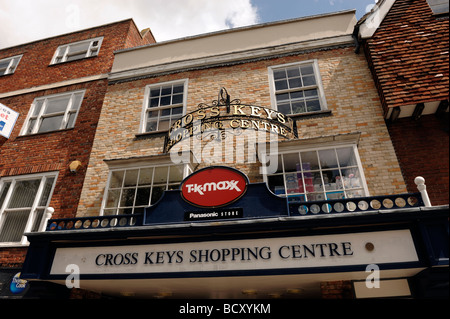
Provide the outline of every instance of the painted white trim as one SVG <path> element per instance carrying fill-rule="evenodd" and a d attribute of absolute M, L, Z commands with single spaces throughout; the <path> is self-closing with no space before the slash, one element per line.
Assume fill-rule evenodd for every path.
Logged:
<path fill-rule="evenodd" d="M 50 65 L 54 65 L 66 62 L 67 61 L 69 48 L 75 45 L 77 45 L 90 42 L 89 43 L 88 49 L 86 51 L 84 58 L 94 57 L 99 55 L 100 50 L 102 43 L 104 37 L 98 37 L 90 39 L 89 39 L 63 44 L 57 47 L 51 60 Z M 95 55 L 91 55 L 90 51 L 92 47 L 92 43 L 96 41 L 97 41 L 99 42 L 97 46 L 98 47 L 97 52 Z M 66 46 L 65 52 L 62 55 L 62 60 L 58 62 L 55 61 L 61 47 L 63 47 Z M 75 60 L 78 60 L 83 58 L 79 58 Z"/>
<path fill-rule="evenodd" d="M 221 64 L 234 63 L 238 63 L 243 61 L 280 55 L 290 54 L 303 51 L 324 48 L 332 46 L 348 45 L 355 43 L 351 35 L 343 35 L 334 37 L 315 40 L 311 40 L 272 47 L 235 52 L 219 55 L 208 56 L 200 58 L 160 64 L 138 68 L 110 72 L 109 81 L 119 81 L 131 78 L 150 76 L 163 73 L 180 72 L 187 69 L 200 68 Z"/>

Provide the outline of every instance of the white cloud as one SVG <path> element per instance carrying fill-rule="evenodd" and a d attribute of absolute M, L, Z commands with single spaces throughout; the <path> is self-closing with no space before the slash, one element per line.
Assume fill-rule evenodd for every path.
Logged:
<path fill-rule="evenodd" d="M 6 0 L 0 0 L 0 20 L 2 24 L 0 31 L 0 48 L 3 48 L 96 26 L 125 19 L 133 18 L 139 29 L 150 27 L 157 41 L 161 41 L 236 27 L 258 23 L 257 9 L 251 4 L 250 0 L 129 0 Z"/>

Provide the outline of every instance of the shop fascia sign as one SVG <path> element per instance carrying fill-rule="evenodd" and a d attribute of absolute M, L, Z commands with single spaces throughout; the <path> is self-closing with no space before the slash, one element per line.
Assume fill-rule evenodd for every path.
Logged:
<path fill-rule="evenodd" d="M 316 267 L 336 267 L 372 264 L 374 262 L 381 264 L 417 262 L 418 258 L 410 230 L 393 230 L 386 231 L 310 236 L 305 236 L 212 241 L 169 243 L 162 243 L 145 245 L 71 247 L 57 247 L 49 275 L 67 275 L 67 265 L 78 265 L 81 275 L 90 274 L 115 274 L 124 273 L 128 274 L 200 272 L 208 271 L 212 272 L 244 270 L 251 271 L 267 269 L 276 270 L 297 269 L 300 274 L 303 269 L 319 269 Z M 367 242 L 376 248 L 367 250 Z"/>
<path fill-rule="evenodd" d="M 297 137 L 295 122 L 289 117 L 282 113 L 272 109 L 259 106 L 243 104 L 239 99 L 231 100 L 225 88 L 220 89 L 218 100 L 213 100 L 211 105 L 202 103 L 198 105 L 198 109 L 187 114 L 172 124 L 166 137 L 165 146 L 166 153 L 176 144 L 181 141 L 194 136 L 200 136 L 205 133 L 213 131 L 220 132 L 227 129 L 234 130 L 249 129 L 271 133 L 287 139 L 291 139 Z"/>

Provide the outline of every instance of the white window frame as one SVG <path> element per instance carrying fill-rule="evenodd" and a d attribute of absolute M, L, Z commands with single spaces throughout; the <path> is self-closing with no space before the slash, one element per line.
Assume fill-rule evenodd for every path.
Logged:
<path fill-rule="evenodd" d="M 61 45 L 57 48 L 52 58 L 50 65 L 62 63 L 67 62 L 68 58 L 73 55 L 77 55 L 81 54 L 85 52 L 84 56 L 70 61 L 74 61 L 85 58 L 98 56 L 101 46 L 104 37 L 98 37 L 91 39 Z M 71 52 L 70 48 L 85 43 L 89 43 L 88 50 L 84 51 Z M 93 44 L 98 41 L 97 45 Z"/>
<path fill-rule="evenodd" d="M 296 146 L 292 147 L 289 147 L 279 150 L 275 156 L 282 154 L 289 154 L 305 152 L 326 150 L 342 148 L 347 148 L 352 147 L 355 158 L 357 167 L 360 175 L 360 179 L 361 185 L 358 187 L 348 189 L 349 192 L 360 190 L 363 192 L 362 197 L 370 196 L 361 160 L 359 154 L 357 145 L 353 143 L 339 143 L 337 144 L 322 145 L 315 147 L 300 147 Z M 307 197 L 309 193 L 323 193 L 325 196 L 326 190 L 310 192 L 307 191 L 305 182 L 303 181 L 304 195 L 296 194 L 298 193 L 291 194 L 291 196 L 305 196 L 305 199 L 308 201 Z M 287 193 L 286 178 L 284 168 L 284 163 L 282 163 L 283 167 L 282 174 L 284 179 L 285 191 L 283 195 L 278 196 L 289 197 L 289 194 Z M 280 173 L 271 174 L 267 174 L 263 168 L 263 179 L 269 188 L 268 176 L 280 175 Z M 344 185 L 342 191 L 346 198 L 351 198 L 347 196 L 347 190 Z M 262 154 L 264 162 L 269 162 L 267 154 Z M 325 171 L 330 170 L 342 170 L 338 161 L 338 167 L 334 169 L 325 169 Z M 319 162 L 319 169 L 314 171 L 318 171 L 323 172 L 324 170 L 320 166 L 320 160 Z M 322 185 L 324 184 L 323 177 L 321 173 Z M 330 194 L 334 190 L 329 190 Z M 336 190 L 337 192 L 342 190 Z M 323 200 L 327 200 L 325 197 Z"/>
<path fill-rule="evenodd" d="M 151 201 L 154 185 L 155 169 L 160 167 L 181 166 L 183 165 L 183 175 L 178 185 L 181 184 L 182 180 L 193 172 L 193 167 L 189 164 L 184 163 L 175 164 L 170 162 L 147 164 L 130 162 L 129 164 L 116 167 L 111 167 L 108 176 L 104 194 L 103 196 L 100 215 L 104 216 L 106 211 L 114 209 L 116 210 L 115 214 L 105 214 L 108 215 L 118 215 L 120 209 L 129 208 L 130 206 L 124 207 L 120 207 L 120 201 L 122 197 L 124 187 L 125 178 L 123 178 L 121 188 L 116 187 L 113 189 L 120 189 L 119 200 L 117 207 L 111 208 L 106 207 L 108 199 L 108 193 L 111 188 L 110 185 L 112 176 L 114 172 L 125 171 L 127 171 L 139 169 L 137 180 L 141 177 L 139 175 L 142 169 L 153 168 L 151 186 L 148 205 L 132 206 L 133 215 L 135 208 L 149 207 Z M 175 183 L 169 183 L 169 179 L 170 169 L 168 169 L 165 183 L 166 191 L 170 185 L 175 185 Z M 135 205 L 137 191 L 139 187 L 139 185 L 127 187 L 130 188 L 135 188 L 134 201 Z M 163 183 L 157 183 L 157 186 L 159 186 Z"/>
<path fill-rule="evenodd" d="M 145 87 L 144 99 L 141 116 L 141 120 L 139 129 L 139 133 L 148 133 L 165 132 L 169 130 L 172 123 L 170 124 L 168 129 L 166 130 L 146 131 L 148 119 L 149 112 L 154 111 L 158 111 L 182 106 L 183 110 L 180 117 L 186 114 L 187 97 L 188 89 L 188 79 L 183 79 L 166 82 L 162 82 L 149 85 Z M 172 104 L 167 106 L 149 107 L 150 99 L 150 93 L 152 89 L 172 85 L 180 85 L 181 83 L 183 86 L 183 99 L 182 103 L 176 104 Z M 158 115 L 158 125 L 159 127 L 160 118 Z"/>
<path fill-rule="evenodd" d="M 18 56 L 14 56 L 6 58 L 0 60 L 0 63 L 5 62 L 9 62 L 8 66 L 2 71 L 1 69 L 0 71 L 0 76 L 11 74 L 13 74 L 17 68 L 18 64 L 19 64 L 21 59 L 23 55 L 16 55 Z"/>
<path fill-rule="evenodd" d="M 41 179 L 40 184 L 36 193 L 24 231 L 24 234 L 31 231 L 34 223 L 34 219 L 36 218 L 37 210 L 45 210 L 42 216 L 37 230 L 38 232 L 45 231 L 46 225 L 44 222 L 46 219 L 46 210 L 49 206 L 51 201 L 59 173 L 57 172 L 49 172 L 45 173 L 34 174 L 5 177 L 0 179 L 0 194 L 2 193 L 3 189 L 8 181 L 10 185 L 3 203 L 0 208 L 0 233 L 2 229 L 7 205 L 8 205 L 17 182 L 21 181 Z M 45 182 L 50 178 L 54 178 L 54 179 L 46 204 L 43 206 L 38 206 L 43 193 Z M 21 241 L 15 242 L 0 242 L 0 247 L 21 246 L 25 246 L 29 244 L 26 236 L 22 235 Z M 10 212 L 16 210 L 23 210 L 23 208 L 19 208 L 15 209 L 8 209 Z"/>
<path fill-rule="evenodd" d="M 76 90 L 78 91 L 73 91 L 62 93 L 44 96 L 35 98 L 32 104 L 24 125 L 22 128 L 20 135 L 28 135 L 37 134 L 41 126 L 43 119 L 50 117 L 60 116 L 63 115 L 59 129 L 49 131 L 41 132 L 43 133 L 62 130 L 65 129 L 69 129 L 74 127 L 83 101 L 86 90 Z M 47 107 L 48 100 L 55 98 L 60 98 L 65 96 L 69 97 L 65 111 L 55 112 L 57 113 L 43 114 Z M 75 94 L 81 94 L 80 104 L 75 111 L 71 108 L 75 99 Z M 44 101 L 38 114 L 34 115 L 34 111 L 39 101 Z M 71 113 L 76 115 L 73 121 L 73 126 L 68 126 Z M 31 132 L 28 133 L 31 119 L 36 121 Z"/>
<path fill-rule="evenodd" d="M 285 93 L 298 91 L 302 91 L 310 89 L 317 89 L 318 93 L 318 98 L 320 105 L 320 112 L 328 109 L 321 77 L 317 58 L 312 60 L 310 60 L 279 65 L 273 66 L 268 67 L 268 72 L 270 95 L 272 109 L 278 110 L 276 98 L 277 93 Z M 299 88 L 293 89 L 288 89 L 277 92 L 275 86 L 274 71 L 288 68 L 304 66 L 305 65 L 312 65 L 314 72 L 315 77 L 316 85 L 307 86 Z M 312 111 L 314 112 L 293 113 L 285 114 L 288 115 L 295 115 L 308 114 L 313 113 L 318 111 Z"/>

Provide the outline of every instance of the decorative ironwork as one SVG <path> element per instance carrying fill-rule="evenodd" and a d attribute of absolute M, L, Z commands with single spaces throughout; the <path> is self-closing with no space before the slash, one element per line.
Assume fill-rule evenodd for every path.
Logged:
<path fill-rule="evenodd" d="M 172 125 L 165 139 L 164 149 L 167 153 L 172 146 L 184 139 L 200 135 L 200 140 L 204 137 L 209 138 L 215 135 L 219 141 L 219 137 L 223 137 L 230 131 L 238 129 L 251 129 L 257 131 L 263 131 L 267 133 L 274 133 L 284 138 L 297 138 L 297 129 L 294 121 L 289 117 L 284 114 L 272 109 L 254 105 L 242 104 L 240 99 L 231 99 L 226 89 L 223 86 L 219 91 L 217 100 L 213 100 L 210 104 L 200 103 L 195 111 L 188 113 L 174 123 Z M 213 130 L 219 131 L 214 133 L 210 133 Z M 227 129 L 227 133 L 222 132 Z"/>

